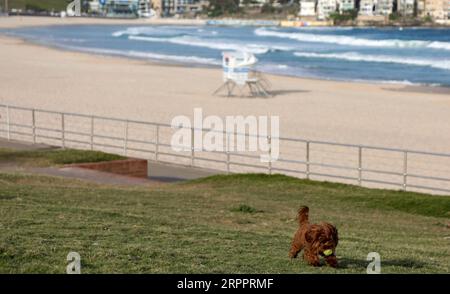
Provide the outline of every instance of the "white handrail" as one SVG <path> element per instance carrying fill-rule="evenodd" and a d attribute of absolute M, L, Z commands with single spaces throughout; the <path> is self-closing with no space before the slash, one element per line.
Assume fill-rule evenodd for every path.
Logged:
<path fill-rule="evenodd" d="M 450 154 L 416 150 L 321 141 L 298 138 L 279 137 L 280 145 L 289 143 L 304 144 L 305 158 L 286 158 L 281 154 L 276 165 L 272 162 L 265 164 L 259 163 L 259 156 L 229 151 L 228 147 L 230 136 L 262 137 L 254 134 L 221 131 L 226 137 L 227 148 L 222 151 L 211 151 L 210 154 L 223 155 L 222 157 L 212 158 L 200 157 L 194 149 L 194 134 L 195 128 L 191 128 L 191 148 L 189 155 L 165 152 L 162 148 L 172 147 L 164 141 L 162 129 L 172 129 L 170 124 L 125 119 L 73 113 L 61 112 L 0 104 L 6 113 L 6 121 L 0 121 L 7 129 L 0 128 L 0 137 L 5 132 L 7 140 L 11 140 L 14 135 L 30 138 L 30 142 L 37 143 L 38 138 L 44 144 L 44 139 L 53 140 L 59 140 L 61 147 L 66 148 L 71 143 L 85 144 L 90 151 L 100 147 L 114 148 L 118 153 L 127 155 L 129 151 L 148 153 L 152 154 L 157 162 L 164 155 L 176 158 L 190 159 L 189 166 L 200 166 L 197 162 L 206 161 L 222 163 L 224 171 L 231 173 L 231 166 L 242 167 L 244 172 L 250 170 L 245 168 L 255 168 L 265 170 L 268 174 L 279 173 L 301 175 L 308 179 L 312 176 L 326 177 L 343 180 L 350 180 L 361 186 L 365 183 L 375 183 L 381 185 L 381 187 L 396 186 L 404 190 L 411 189 L 415 190 L 436 191 L 450 194 L 450 169 L 445 176 L 432 174 L 425 174 L 423 169 L 413 172 L 409 172 L 409 164 L 411 155 L 417 155 L 424 156 L 428 162 L 433 158 L 446 158 L 450 160 Z M 343 147 L 356 152 L 357 158 L 349 158 L 349 162 L 357 161 L 348 166 L 331 162 L 315 161 L 311 159 L 311 153 L 319 151 L 312 146 L 326 146 Z M 388 154 L 397 154 L 402 155 L 399 171 L 363 167 L 366 150 L 382 151 Z M 115 136 L 111 133 L 103 134 L 94 131 L 94 124 L 98 121 L 122 124 L 122 136 Z M 155 131 L 153 141 L 129 137 L 136 125 L 152 126 Z M 37 126 L 38 114 L 44 114 L 53 116 L 61 122 L 60 128 L 50 128 L 53 126 Z M 90 130 L 85 132 L 70 130 L 67 125 L 76 118 L 85 120 Z M 377 174 L 394 177 L 401 177 L 401 181 L 395 182 L 365 177 L 366 174 Z M 29 114 L 29 119 L 20 120 L 18 115 L 10 114 L 15 110 Z M 439 182 L 428 186 L 422 184 L 410 182 L 415 179 Z M 59 137 L 40 133 L 41 131 L 60 133 Z M 304 166 L 304 170 L 287 166 L 288 164 L 292 164 Z M 146 147 L 136 147 L 133 143 L 153 147 L 153 150 Z M 326 172 L 313 170 L 313 168 L 328 168 Z M 355 176 L 344 175 L 343 172 L 355 172 Z M 253 162 L 241 160 L 233 161 L 233 158 L 247 159 Z M 215 130 L 201 129 L 206 132 L 215 132 Z M 31 125 L 22 122 L 31 120 Z M 180 163 L 175 158 L 171 163 Z M 268 142 L 275 138 L 267 137 Z M 98 142 L 94 139 L 101 139 L 104 141 Z M 335 159 L 342 159 L 339 154 Z M 111 140 L 118 145 L 110 144 Z M 330 170 L 337 170 L 340 172 L 334 172 Z M 285 165 L 280 167 L 280 163 Z"/>

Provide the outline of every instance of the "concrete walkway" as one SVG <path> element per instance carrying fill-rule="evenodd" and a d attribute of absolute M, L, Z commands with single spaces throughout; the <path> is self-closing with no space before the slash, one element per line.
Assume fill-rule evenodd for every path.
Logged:
<path fill-rule="evenodd" d="M 187 167 L 163 163 L 152 161 L 148 161 L 148 179 L 138 178 L 91 170 L 74 167 L 47 167 L 43 168 L 31 167 L 21 167 L 9 162 L 5 163 L 0 162 L 0 172 L 23 172 L 76 179 L 84 180 L 101 184 L 122 185 L 132 186 L 139 185 L 150 185 L 175 182 L 200 178 L 222 173 L 219 171 L 204 169 Z M 8 141 L 0 137 L 0 148 L 19 150 L 47 150 L 58 149 L 60 148 L 42 144 L 33 144 L 25 142 L 13 141 Z"/>
<path fill-rule="evenodd" d="M 43 144 L 33 144 L 31 143 L 12 140 L 7 141 L 9 140 L 2 138 L 0 138 L 0 148 L 18 150 L 25 150 L 23 151 L 30 150 L 45 150 L 45 149 L 49 150 L 53 149 L 57 149 L 60 147 L 55 147 Z"/>

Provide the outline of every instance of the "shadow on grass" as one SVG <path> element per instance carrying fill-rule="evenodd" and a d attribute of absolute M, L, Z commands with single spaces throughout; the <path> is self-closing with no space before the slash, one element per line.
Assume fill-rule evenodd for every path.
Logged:
<path fill-rule="evenodd" d="M 381 262 L 381 266 L 391 266 L 407 268 L 423 268 L 425 265 L 425 263 L 419 261 L 407 259 L 399 259 L 383 260 L 382 258 Z M 340 259 L 339 260 L 339 268 L 347 269 L 348 268 L 360 268 L 365 269 L 371 261 L 367 261 L 364 259 L 356 259 L 346 258 L 342 258 Z"/>

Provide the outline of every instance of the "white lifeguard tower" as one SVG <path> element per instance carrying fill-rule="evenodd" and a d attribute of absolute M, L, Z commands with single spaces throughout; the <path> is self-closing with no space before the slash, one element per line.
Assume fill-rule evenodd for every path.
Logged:
<path fill-rule="evenodd" d="M 227 88 L 227 97 L 232 96 L 235 89 L 238 88 L 240 96 L 243 96 L 245 89 L 249 89 L 250 96 L 258 96 L 269 97 L 270 95 L 267 90 L 270 86 L 269 82 L 259 73 L 253 70 L 252 69 L 257 61 L 256 57 L 252 54 L 247 52 L 222 52 L 223 78 L 223 84 L 212 94 L 215 95 Z"/>

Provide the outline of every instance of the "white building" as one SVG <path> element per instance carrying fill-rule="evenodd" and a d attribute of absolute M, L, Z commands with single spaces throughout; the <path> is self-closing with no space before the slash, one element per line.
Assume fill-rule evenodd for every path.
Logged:
<path fill-rule="evenodd" d="M 324 20 L 328 18 L 330 14 L 336 12 L 337 10 L 337 1 L 335 0 L 318 0 L 317 7 L 317 18 L 320 20 Z"/>
<path fill-rule="evenodd" d="M 361 0 L 360 3 L 359 15 L 368 16 L 373 16 L 374 14 L 375 1 L 373 0 Z"/>
<path fill-rule="evenodd" d="M 244 3 L 244 1 L 239 1 L 239 6 L 242 7 L 261 7 L 265 4 L 271 2 L 268 0 L 254 0 Z M 272 4 L 275 7 L 281 6 L 280 2 L 278 0 L 274 0 Z"/>
<path fill-rule="evenodd" d="M 150 0 L 101 0 L 103 1 L 96 0 L 92 0 L 88 2 L 90 12 L 104 15 L 114 17 L 114 16 L 121 17 L 145 17 L 149 16 L 150 10 Z"/>
<path fill-rule="evenodd" d="M 448 0 L 446 4 L 447 4 L 447 19 L 449 19 L 450 21 L 450 0 Z"/>
<path fill-rule="evenodd" d="M 302 17 L 312 17 L 316 15 L 316 1 L 314 0 L 300 0 L 300 7 L 299 16 Z"/>
<path fill-rule="evenodd" d="M 375 14 L 378 15 L 388 16 L 393 13 L 393 4 L 394 0 L 377 0 L 375 7 Z M 411 0 L 413 1 L 415 0 Z"/>
<path fill-rule="evenodd" d="M 100 6 L 100 2 L 97 0 L 91 0 L 93 1 L 89 1 L 88 6 L 89 4 L 89 11 L 92 12 L 96 13 L 100 12 L 101 8 Z"/>
<path fill-rule="evenodd" d="M 161 7 L 163 14 L 177 14 L 194 13 L 202 11 L 203 7 L 208 5 L 208 1 L 206 0 L 161 0 Z"/>
<path fill-rule="evenodd" d="M 443 20 L 448 19 L 449 15 L 449 1 L 447 0 L 425 0 L 424 7 L 424 9 L 422 13 L 422 16 L 428 16 L 436 20 Z"/>
<path fill-rule="evenodd" d="M 415 0 L 397 0 L 397 12 L 402 15 L 407 16 L 411 16 L 414 14 L 414 10 Z"/>
<path fill-rule="evenodd" d="M 342 12 L 347 11 L 355 9 L 355 0 L 338 0 L 339 8 L 340 13 L 344 13 Z"/>
<path fill-rule="evenodd" d="M 424 11 L 425 7 L 425 0 L 417 0 L 417 7 L 418 15 L 422 15 Z"/>

